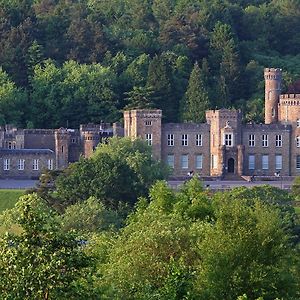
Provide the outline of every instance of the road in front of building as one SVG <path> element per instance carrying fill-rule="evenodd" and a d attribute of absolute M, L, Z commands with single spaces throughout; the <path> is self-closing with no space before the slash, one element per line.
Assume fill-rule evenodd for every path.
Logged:
<path fill-rule="evenodd" d="M 28 189 L 34 187 L 38 181 L 36 180 L 21 180 L 3 179 L 5 180 L 0 180 L 0 189 Z"/>
<path fill-rule="evenodd" d="M 292 181 L 256 181 L 252 182 L 242 181 L 225 181 L 221 180 L 219 181 L 203 181 L 203 186 L 210 189 L 215 190 L 223 190 L 230 189 L 236 187 L 242 187 L 240 186 L 250 187 L 262 185 L 269 185 L 280 188 L 285 189 L 290 189 L 291 185 L 292 185 Z M 178 188 L 182 185 L 184 181 L 168 181 L 169 185 L 173 188 Z"/>
<path fill-rule="evenodd" d="M 242 187 L 240 186 L 250 187 L 260 185 L 264 185 L 266 184 L 280 188 L 286 189 L 290 189 L 291 185 L 292 185 L 292 181 L 256 181 L 252 182 L 242 181 L 223 181 L 204 181 L 203 184 L 204 187 L 209 188 L 213 190 L 226 189 L 230 189 L 236 187 Z M 26 189 L 34 187 L 38 181 L 36 180 L 17 180 L 8 179 L 4 180 L 0 180 L 0 189 Z M 185 181 L 168 181 L 169 185 L 173 188 L 177 188 L 181 186 Z"/>

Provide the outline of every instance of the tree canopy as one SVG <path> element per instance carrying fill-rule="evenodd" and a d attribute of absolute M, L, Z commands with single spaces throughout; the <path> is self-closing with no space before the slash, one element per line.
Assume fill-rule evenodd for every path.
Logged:
<path fill-rule="evenodd" d="M 298 0 L 264 0 L 234 1 L 204 0 L 180 0 L 126 1 L 122 0 L 100 1 L 33 0 L 7 1 L 1 0 L 0 5 L 1 21 L 0 32 L 0 64 L 8 79 L 19 93 L 5 106 L 1 107 L 1 117 L 4 121 L 26 127 L 57 127 L 69 125 L 74 127 L 85 122 L 98 122 L 102 120 L 117 121 L 121 119 L 121 110 L 126 107 L 144 107 L 151 106 L 163 109 L 166 121 L 173 122 L 184 119 L 184 112 L 179 104 L 185 95 L 192 93 L 188 80 L 197 61 L 208 79 L 202 82 L 201 92 L 207 93 L 211 107 L 243 108 L 247 120 L 262 121 L 263 101 L 263 67 L 278 67 L 284 70 L 283 93 L 300 75 L 299 39 L 300 16 Z M 22 104 L 15 104 L 17 98 Z M 205 71 L 202 64 L 207 66 Z"/>

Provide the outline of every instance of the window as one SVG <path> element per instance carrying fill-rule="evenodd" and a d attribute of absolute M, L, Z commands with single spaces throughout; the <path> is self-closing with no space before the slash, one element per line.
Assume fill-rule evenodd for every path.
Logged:
<path fill-rule="evenodd" d="M 255 145 L 255 135 L 253 134 L 249 134 L 249 138 L 248 143 L 249 141 L 249 147 L 254 147 Z"/>
<path fill-rule="evenodd" d="M 25 162 L 25 160 L 23 159 L 19 159 L 18 162 L 18 170 L 24 170 Z"/>
<path fill-rule="evenodd" d="M 184 169 L 188 169 L 188 155 L 183 154 L 185 155 L 181 155 L 181 168 Z"/>
<path fill-rule="evenodd" d="M 275 110 L 276 109 L 272 108 L 272 117 L 275 117 Z"/>
<path fill-rule="evenodd" d="M 217 156 L 215 155 L 211 155 L 211 163 L 212 169 L 216 169 L 217 167 L 217 161 L 218 163 Z"/>
<path fill-rule="evenodd" d="M 61 153 L 64 153 L 64 146 L 61 146 Z"/>
<path fill-rule="evenodd" d="M 145 126 L 152 126 L 152 121 L 145 121 Z"/>
<path fill-rule="evenodd" d="M 249 155 L 248 160 L 248 166 L 249 170 L 254 170 L 255 168 L 255 155 Z"/>
<path fill-rule="evenodd" d="M 228 146 L 233 146 L 233 135 L 232 133 L 226 134 L 225 132 L 224 137 L 224 141 L 223 145 Z"/>
<path fill-rule="evenodd" d="M 195 168 L 198 169 L 202 169 L 203 163 L 203 155 L 201 154 L 197 154 L 195 157 Z"/>
<path fill-rule="evenodd" d="M 300 119 L 297 119 L 297 127 L 300 128 Z"/>
<path fill-rule="evenodd" d="M 262 147 L 268 147 L 268 136 L 269 135 L 266 134 L 262 135 Z"/>
<path fill-rule="evenodd" d="M 76 139 L 74 138 L 72 138 L 71 141 L 72 143 L 76 143 Z"/>
<path fill-rule="evenodd" d="M 202 134 L 196 134 L 196 146 L 202 146 Z"/>
<path fill-rule="evenodd" d="M 186 134 L 182 134 L 182 146 L 188 146 L 188 135 Z"/>
<path fill-rule="evenodd" d="M 282 147 L 282 135 L 276 135 L 275 138 L 275 146 L 278 147 Z"/>
<path fill-rule="evenodd" d="M 278 155 L 280 154 L 276 155 L 275 156 L 275 169 L 277 170 L 281 170 L 282 168 L 282 155 Z"/>
<path fill-rule="evenodd" d="M 169 167 L 174 168 L 174 154 L 168 154 L 167 159 L 167 163 Z"/>
<path fill-rule="evenodd" d="M 300 155 L 297 155 L 296 160 L 296 169 L 300 169 Z"/>
<path fill-rule="evenodd" d="M 296 147 L 300 147 L 300 136 L 297 136 L 296 139 Z"/>
<path fill-rule="evenodd" d="M 174 134 L 168 134 L 167 137 L 167 142 L 168 146 L 174 146 Z"/>
<path fill-rule="evenodd" d="M 4 159 L 4 164 L 3 169 L 6 170 L 10 170 L 10 159 Z"/>
<path fill-rule="evenodd" d="M 34 159 L 33 162 L 33 170 L 39 170 L 39 160 L 38 159 Z"/>
<path fill-rule="evenodd" d="M 267 155 L 262 155 L 262 169 L 264 170 L 268 170 L 269 168 L 269 156 Z"/>
<path fill-rule="evenodd" d="M 53 159 L 48 159 L 48 168 L 49 170 L 53 170 Z"/>
<path fill-rule="evenodd" d="M 145 134 L 145 140 L 146 140 L 148 145 L 151 146 L 152 144 L 152 134 Z"/>

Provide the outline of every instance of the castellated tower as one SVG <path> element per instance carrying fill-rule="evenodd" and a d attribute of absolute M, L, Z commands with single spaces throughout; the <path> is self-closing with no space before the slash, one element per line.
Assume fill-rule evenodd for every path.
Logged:
<path fill-rule="evenodd" d="M 152 145 L 152 151 L 154 158 L 161 160 L 161 125 L 162 111 L 157 109 L 142 109 L 138 110 L 124 111 L 124 136 L 129 137 L 133 140 L 137 138 L 140 138 L 147 141 L 148 145 Z"/>
<path fill-rule="evenodd" d="M 278 122 L 278 107 L 281 90 L 282 71 L 281 69 L 269 68 L 265 68 L 264 72 L 265 84 L 265 124 L 269 124 Z"/>
<path fill-rule="evenodd" d="M 55 145 L 56 165 L 57 169 L 63 169 L 67 167 L 68 166 L 69 156 L 69 146 L 70 134 L 67 129 L 63 128 L 62 128 L 55 130 Z"/>
<path fill-rule="evenodd" d="M 100 140 L 99 133 L 92 131 L 84 131 L 82 132 L 83 140 L 83 154 L 85 158 L 90 158 L 93 152 L 96 148 Z"/>

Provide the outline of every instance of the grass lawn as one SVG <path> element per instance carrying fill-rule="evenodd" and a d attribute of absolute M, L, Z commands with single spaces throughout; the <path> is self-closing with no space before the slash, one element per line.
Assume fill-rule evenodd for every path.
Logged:
<path fill-rule="evenodd" d="M 296 213 L 300 216 L 300 206 L 296 206 L 298 207 L 294 207 Z"/>
<path fill-rule="evenodd" d="M 4 210 L 12 208 L 15 204 L 20 196 L 24 195 L 25 190 L 21 190 L 17 189 L 16 190 L 12 189 L 0 189 L 0 212 L 1 214 Z"/>

